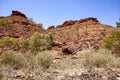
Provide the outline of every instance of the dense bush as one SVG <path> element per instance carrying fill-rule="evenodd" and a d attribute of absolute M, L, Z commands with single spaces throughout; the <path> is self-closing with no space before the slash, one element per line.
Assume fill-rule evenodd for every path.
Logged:
<path fill-rule="evenodd" d="M 31 37 L 26 39 L 23 43 L 23 48 L 22 46 L 23 51 L 26 51 L 31 50 L 29 51 L 34 52 L 38 51 L 38 48 L 43 45 L 41 38 L 41 35 L 37 32 L 35 32 Z"/>
<path fill-rule="evenodd" d="M 105 40 L 103 44 L 104 47 L 111 50 L 113 54 L 114 53 L 120 54 L 120 30 L 114 30 L 112 34 L 107 38 Z"/>
<path fill-rule="evenodd" d="M 0 39 L 0 47 L 3 47 L 1 48 L 6 47 L 15 47 L 13 48 L 18 47 L 18 41 L 14 38 L 7 36 L 8 37 L 4 37 Z"/>
<path fill-rule="evenodd" d="M 1 64 L 5 65 L 6 66 L 10 66 L 17 69 L 26 67 L 27 63 L 27 61 L 23 54 L 21 53 L 16 53 L 12 51 L 7 51 L 3 53 L 2 58 Z"/>

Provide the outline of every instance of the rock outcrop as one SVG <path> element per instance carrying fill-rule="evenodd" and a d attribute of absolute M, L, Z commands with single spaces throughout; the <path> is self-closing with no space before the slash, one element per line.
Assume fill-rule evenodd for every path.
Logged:
<path fill-rule="evenodd" d="M 97 18 L 91 17 L 87 18 L 86 18 L 78 20 L 69 20 L 64 22 L 63 24 L 59 25 L 59 27 L 62 27 L 71 26 L 77 23 L 78 24 L 86 22 L 90 22 L 92 24 L 99 24 L 99 20 L 98 22 Z"/>
<path fill-rule="evenodd" d="M 20 16 L 26 18 L 27 18 L 26 15 L 18 11 L 14 10 L 13 9 L 11 16 Z"/>
<path fill-rule="evenodd" d="M 113 30 L 115 29 L 111 26 L 102 24 L 96 19 L 98 18 L 90 17 L 91 18 L 86 18 L 78 20 L 70 20 L 66 21 L 62 24 L 57 26 L 55 29 L 51 30 L 54 34 L 54 37 L 55 41 L 62 43 L 66 42 L 66 46 L 62 46 L 64 47 L 66 47 L 62 49 L 63 53 L 71 54 L 83 49 L 84 48 L 89 47 L 87 46 L 91 46 L 96 50 L 98 50 L 102 43 L 105 38 L 111 34 L 112 30 Z M 72 49 L 68 47 L 72 47 L 74 49 Z M 54 49 L 56 48 L 57 50 L 56 46 Z"/>
<path fill-rule="evenodd" d="M 36 24 L 28 19 L 27 18 L 24 14 L 18 11 L 12 11 L 12 14 L 9 16 L 5 17 L 1 16 L 3 17 L 0 17 L 0 39 L 3 37 L 7 36 L 17 39 L 19 43 L 20 48 L 22 44 L 22 43 L 26 38 L 31 36 L 34 32 L 38 32 L 42 34 L 45 32 L 42 28 L 41 30 L 41 27 Z"/>
<path fill-rule="evenodd" d="M 49 25 L 48 30 L 55 29 L 55 26 L 50 26 Z"/>
<path fill-rule="evenodd" d="M 88 18 L 81 19 L 77 22 L 81 23 L 89 21 L 92 21 L 98 23 L 100 22 L 96 19 L 98 18 L 90 17 Z"/>
<path fill-rule="evenodd" d="M 64 26 L 69 26 L 75 24 L 75 21 L 71 20 L 67 21 L 66 21 L 61 25 Z"/>

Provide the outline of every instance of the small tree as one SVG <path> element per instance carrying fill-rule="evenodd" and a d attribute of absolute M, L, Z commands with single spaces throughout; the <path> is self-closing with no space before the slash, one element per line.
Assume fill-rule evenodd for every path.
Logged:
<path fill-rule="evenodd" d="M 35 32 L 31 37 L 26 39 L 23 43 L 23 50 L 26 51 L 30 50 L 31 52 L 35 52 L 35 54 L 37 50 L 38 52 L 38 48 L 43 45 L 41 38 L 41 35 L 37 32 Z"/>
<path fill-rule="evenodd" d="M 107 38 L 105 40 L 103 44 L 103 46 L 111 50 L 112 50 L 113 53 L 119 53 L 120 55 L 120 30 L 114 30 L 112 34 Z"/>
<path fill-rule="evenodd" d="M 116 21 L 117 29 L 120 29 L 120 22 L 117 22 Z M 120 19 L 118 20 L 120 21 Z"/>

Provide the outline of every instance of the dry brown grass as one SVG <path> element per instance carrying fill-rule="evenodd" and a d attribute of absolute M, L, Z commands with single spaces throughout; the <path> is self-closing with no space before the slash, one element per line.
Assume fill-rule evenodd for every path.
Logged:
<path fill-rule="evenodd" d="M 87 62 L 92 65 L 98 67 L 102 66 L 115 67 L 120 67 L 120 63 L 118 62 L 120 62 L 120 58 L 118 57 L 116 57 L 112 54 L 110 53 L 112 52 L 106 49 L 101 49 L 97 52 L 88 52 L 86 55 Z"/>

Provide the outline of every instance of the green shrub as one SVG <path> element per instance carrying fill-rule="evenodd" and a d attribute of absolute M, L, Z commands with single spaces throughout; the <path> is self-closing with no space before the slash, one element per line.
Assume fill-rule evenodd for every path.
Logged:
<path fill-rule="evenodd" d="M 111 50 L 113 54 L 114 53 L 120 54 L 120 30 L 114 30 L 112 34 L 110 34 L 112 35 L 105 39 L 105 40 L 103 44 L 104 47 Z"/>
<path fill-rule="evenodd" d="M 48 51 L 45 51 L 41 52 L 35 56 L 35 62 L 38 66 L 39 65 L 44 68 L 49 68 L 53 59 L 53 57 L 52 52 Z"/>
<path fill-rule="evenodd" d="M 44 24 L 40 23 L 36 25 L 41 29 L 44 30 L 43 25 Z"/>
<path fill-rule="evenodd" d="M 3 53 L 2 58 L 1 64 L 5 65 L 6 66 L 11 66 L 11 67 L 19 69 L 19 68 L 23 68 L 27 65 L 27 61 L 23 54 L 19 53 L 16 53 L 12 51 L 7 51 Z"/>
<path fill-rule="evenodd" d="M 39 50 L 38 48 L 43 45 L 43 43 L 41 39 L 41 35 L 37 32 L 35 32 L 31 37 L 26 39 L 23 43 L 23 46 L 22 47 L 23 51 L 27 51 L 30 50 L 31 52 L 35 52 Z"/>
<path fill-rule="evenodd" d="M 12 21 L 10 19 L 6 18 L 1 18 L 0 21 L 0 30 L 4 30 L 2 29 L 7 28 L 13 27 Z"/>
<path fill-rule="evenodd" d="M 116 22 L 117 28 L 120 28 L 120 22 Z"/>
<path fill-rule="evenodd" d="M 6 18 L 1 18 L 0 21 L 0 26 L 9 27 L 11 27 L 12 23 L 12 21 L 10 19 Z"/>
<path fill-rule="evenodd" d="M 22 47 L 22 52 L 25 52 L 29 50 L 30 42 L 29 44 L 29 39 L 27 39 L 23 42 Z"/>
<path fill-rule="evenodd" d="M 18 41 L 14 38 L 7 36 L 8 37 L 4 37 L 0 39 L 0 47 L 18 47 Z"/>
<path fill-rule="evenodd" d="M 48 48 L 52 46 L 53 44 L 53 34 L 50 32 L 45 36 L 46 40 L 46 47 Z"/>

